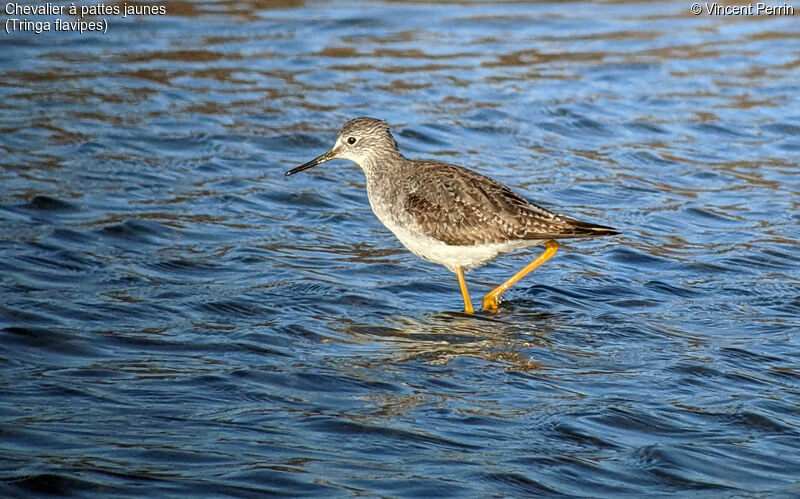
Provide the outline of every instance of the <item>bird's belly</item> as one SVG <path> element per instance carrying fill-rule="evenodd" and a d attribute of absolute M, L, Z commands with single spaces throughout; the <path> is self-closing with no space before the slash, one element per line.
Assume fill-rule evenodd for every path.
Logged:
<path fill-rule="evenodd" d="M 537 241 L 520 240 L 497 243 L 490 243 L 471 245 L 449 245 L 418 230 L 414 230 L 414 224 L 410 222 L 406 224 L 399 222 L 392 216 L 378 216 L 379 219 L 400 241 L 407 248 L 413 253 L 428 261 L 443 265 L 453 273 L 457 267 L 461 267 L 465 270 L 470 270 L 483 265 L 499 255 L 507 252 L 537 244 Z"/>
<path fill-rule="evenodd" d="M 398 238 L 410 251 L 426 260 L 443 265 L 452 272 L 456 272 L 456 267 L 461 267 L 466 271 L 482 266 L 501 254 L 534 244 L 528 241 L 520 242 L 479 244 L 468 246 L 460 246 L 448 245 L 434 238 L 417 236 L 403 237 L 399 234 L 395 233 Z"/>

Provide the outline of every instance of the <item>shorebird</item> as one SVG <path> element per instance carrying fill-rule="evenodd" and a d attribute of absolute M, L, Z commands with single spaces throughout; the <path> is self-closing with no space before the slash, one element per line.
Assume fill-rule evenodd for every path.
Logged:
<path fill-rule="evenodd" d="M 465 168 L 436 161 L 407 159 L 400 152 L 386 122 L 375 118 L 362 117 L 349 120 L 340 131 L 332 149 L 312 160 L 285 173 L 289 176 L 334 159 L 347 159 L 357 164 L 365 174 L 368 199 L 375 215 L 411 252 L 426 260 L 440 264 L 456 274 L 464 302 L 464 312 L 474 314 L 463 272 L 482 266 L 501 254 L 543 243 L 546 250 L 528 265 L 484 296 L 481 306 L 485 312 L 497 312 L 499 296 L 527 274 L 555 255 L 559 246 L 555 239 L 592 237 L 619 234 L 616 229 L 577 220 L 537 206 L 502 184 L 488 177 Z"/>

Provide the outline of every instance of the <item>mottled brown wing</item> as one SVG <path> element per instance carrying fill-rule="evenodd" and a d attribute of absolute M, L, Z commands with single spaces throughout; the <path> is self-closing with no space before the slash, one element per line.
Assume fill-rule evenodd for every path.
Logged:
<path fill-rule="evenodd" d="M 405 208 L 416 220 L 422 230 L 428 235 L 451 245 L 469 245 L 505 242 L 511 240 L 530 240 L 582 237 L 617 233 L 614 229 L 586 223 L 561 215 L 556 214 L 531 203 L 499 182 L 477 173 L 457 166 L 427 161 L 408 187 Z"/>

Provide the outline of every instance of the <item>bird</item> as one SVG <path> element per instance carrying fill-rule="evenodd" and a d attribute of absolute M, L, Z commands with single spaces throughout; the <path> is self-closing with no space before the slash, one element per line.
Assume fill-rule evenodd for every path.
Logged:
<path fill-rule="evenodd" d="M 411 252 L 428 261 L 441 265 L 456 274 L 467 315 L 475 313 L 466 284 L 464 273 L 484 265 L 498 256 L 515 250 L 543 244 L 544 252 L 507 280 L 486 294 L 482 301 L 482 310 L 488 313 L 498 313 L 500 295 L 526 275 L 554 256 L 559 248 L 557 238 L 584 238 L 620 234 L 616 229 L 583 221 L 550 211 L 531 202 L 505 185 L 489 177 L 460 166 L 426 159 L 408 159 L 402 155 L 386 121 L 367 117 L 358 117 L 347 122 L 340 130 L 332 148 L 314 159 L 286 172 L 287 177 L 334 159 L 345 159 L 356 163 L 365 173 L 368 200 L 376 217 Z"/>

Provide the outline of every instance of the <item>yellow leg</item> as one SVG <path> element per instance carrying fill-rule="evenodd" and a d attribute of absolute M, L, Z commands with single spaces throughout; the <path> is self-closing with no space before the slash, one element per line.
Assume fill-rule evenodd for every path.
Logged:
<path fill-rule="evenodd" d="M 516 282 L 543 263 L 555 255 L 559 247 L 557 241 L 550 240 L 545 243 L 545 252 L 505 282 L 487 294 L 483 299 L 483 310 L 489 312 L 498 312 L 498 297 Z"/>
<path fill-rule="evenodd" d="M 468 292 L 463 274 L 462 268 L 460 266 L 456 266 L 456 271 L 458 278 L 460 287 L 464 301 L 465 308 L 463 312 L 473 315 L 474 311 Z"/>

